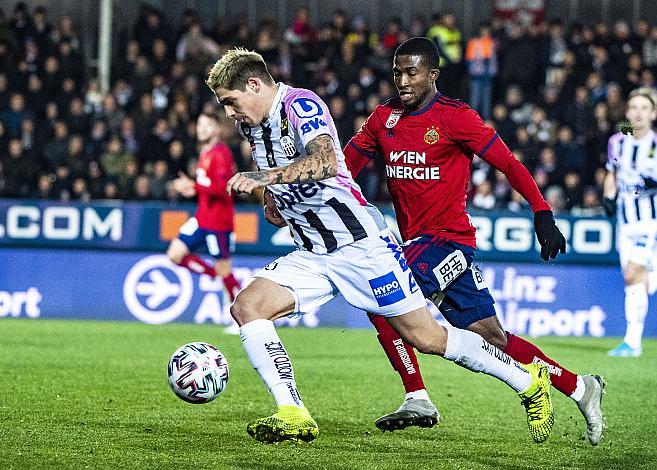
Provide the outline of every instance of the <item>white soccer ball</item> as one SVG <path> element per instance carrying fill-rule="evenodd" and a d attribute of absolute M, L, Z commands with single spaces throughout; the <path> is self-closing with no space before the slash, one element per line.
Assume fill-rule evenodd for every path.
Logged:
<path fill-rule="evenodd" d="M 226 387 L 229 376 L 229 370 L 226 358 L 215 346 L 202 342 L 192 342 L 184 345 L 174 352 L 168 364 L 168 382 L 173 392 L 180 398 L 189 403 L 198 404 L 207 403 L 219 396 Z"/>

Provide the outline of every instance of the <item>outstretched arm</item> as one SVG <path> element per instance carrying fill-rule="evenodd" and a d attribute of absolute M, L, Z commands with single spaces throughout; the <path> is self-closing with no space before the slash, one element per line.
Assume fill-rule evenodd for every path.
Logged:
<path fill-rule="evenodd" d="M 338 172 L 337 165 L 337 160 L 332 137 L 327 134 L 322 134 L 311 140 L 305 148 L 308 155 L 285 167 L 259 171 L 238 173 L 229 180 L 226 188 L 227 192 L 250 192 L 259 187 L 264 187 L 270 184 L 299 183 L 318 181 L 336 176 Z"/>

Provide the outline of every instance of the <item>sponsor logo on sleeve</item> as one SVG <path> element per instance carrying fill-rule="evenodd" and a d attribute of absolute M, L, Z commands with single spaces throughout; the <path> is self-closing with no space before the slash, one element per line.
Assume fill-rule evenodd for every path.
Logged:
<path fill-rule="evenodd" d="M 388 119 L 386 122 L 385 126 L 387 129 L 391 129 L 396 125 L 400 118 L 403 113 L 403 110 L 393 109 L 390 114 Z"/>
<path fill-rule="evenodd" d="M 368 281 L 372 289 L 374 295 L 379 307 L 387 306 L 402 300 L 406 297 L 398 280 L 393 271 L 387 274 Z"/>
<path fill-rule="evenodd" d="M 296 115 L 300 118 L 309 118 L 317 116 L 321 116 L 323 113 L 322 107 L 318 103 L 312 99 L 308 98 L 298 98 L 292 102 L 291 106 Z"/>
<path fill-rule="evenodd" d="M 322 127 L 327 127 L 327 123 L 322 119 L 317 117 L 313 119 L 310 119 L 303 124 L 300 128 L 303 135 L 307 134 L 315 130 L 319 130 Z"/>

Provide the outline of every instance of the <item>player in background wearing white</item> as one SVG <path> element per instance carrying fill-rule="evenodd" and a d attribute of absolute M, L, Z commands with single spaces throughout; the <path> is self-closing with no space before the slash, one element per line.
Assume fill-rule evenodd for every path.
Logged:
<path fill-rule="evenodd" d="M 651 127 L 657 116 L 657 94 L 653 88 L 637 88 L 629 94 L 626 116 L 634 130 L 633 135 L 620 132 L 610 137 L 608 145 L 608 161 L 606 165 L 608 172 L 604 181 L 603 203 L 609 215 L 617 214 L 617 229 L 620 260 L 625 286 L 625 314 L 627 325 L 623 343 L 608 352 L 609 356 L 637 357 L 642 354 L 641 340 L 649 304 L 649 295 L 657 291 L 657 135 Z"/>
<path fill-rule="evenodd" d="M 270 443 L 286 440 L 313 440 L 318 434 L 318 426 L 305 406 L 297 389 L 291 361 L 273 325 L 273 320 L 294 313 L 301 313 L 323 304 L 340 294 L 353 306 L 385 317 L 402 338 L 422 353 L 440 355 L 474 372 L 483 372 L 501 380 L 518 392 L 526 408 L 528 425 L 534 441 L 542 442 L 549 437 L 554 420 L 548 368 L 541 364 L 521 365 L 477 334 L 466 330 L 446 329 L 438 324 L 426 306 L 426 302 L 407 265 L 401 248 L 393 241 L 379 236 L 385 225 L 381 214 L 365 200 L 347 170 L 335 127 L 325 103 L 313 92 L 275 83 L 260 54 L 235 48 L 225 53 L 212 69 L 206 82 L 224 108 L 227 115 L 236 120 L 242 135 L 249 140 L 258 171 L 238 173 L 227 183 L 227 192 L 250 192 L 265 186 L 276 201 L 277 208 L 290 227 L 298 250 L 276 260 L 257 273 L 237 297 L 230 311 L 240 326 L 240 334 L 246 354 L 276 401 L 279 410 L 271 416 L 254 420 L 247 427 L 248 433 L 259 441 Z"/>

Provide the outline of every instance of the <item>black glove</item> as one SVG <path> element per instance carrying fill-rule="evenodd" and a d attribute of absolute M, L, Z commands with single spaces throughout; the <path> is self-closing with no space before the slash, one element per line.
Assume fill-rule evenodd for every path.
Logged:
<path fill-rule="evenodd" d="M 608 217 L 612 217 L 616 215 L 617 209 L 617 205 L 615 199 L 604 197 L 603 198 L 601 203 L 604 209 L 606 214 Z"/>
<path fill-rule="evenodd" d="M 534 228 L 539 242 L 541 246 L 541 258 L 547 261 L 550 258 L 555 259 L 559 252 L 566 253 L 566 242 L 565 238 L 556 225 L 554 220 L 552 211 L 548 210 L 543 210 L 534 213 Z"/>

